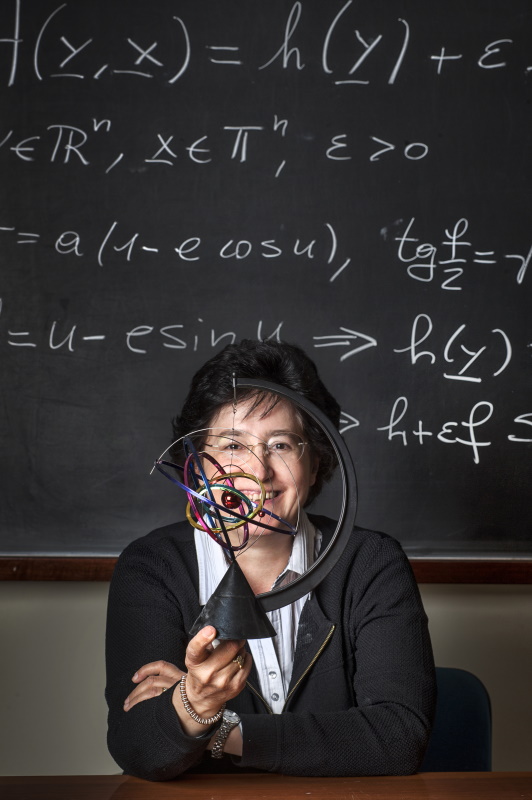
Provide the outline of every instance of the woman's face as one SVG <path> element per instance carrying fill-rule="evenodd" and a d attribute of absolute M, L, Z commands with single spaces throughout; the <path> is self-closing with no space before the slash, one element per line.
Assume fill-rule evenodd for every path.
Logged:
<path fill-rule="evenodd" d="M 319 460 L 313 453 L 309 443 L 305 444 L 302 457 L 283 457 L 288 434 L 295 434 L 294 441 L 304 441 L 304 431 L 293 406 L 288 400 L 280 400 L 270 412 L 264 415 L 267 405 L 261 404 L 252 412 L 248 414 L 252 401 L 240 401 L 234 414 L 232 405 L 223 406 L 209 424 L 214 433 L 206 441 L 205 451 L 211 455 L 229 472 L 247 472 L 263 483 L 266 493 L 265 508 L 293 525 L 297 523 L 299 510 L 304 506 L 311 486 L 315 483 Z M 235 488 L 256 503 L 260 496 L 260 488 L 256 481 L 243 477 L 234 479 Z M 262 535 L 272 535 L 270 531 L 250 523 L 249 528 L 250 537 Z M 204 469 L 209 480 L 216 478 L 216 468 L 205 458 Z M 279 451 L 280 456 L 265 454 L 261 442 L 272 442 L 274 451 Z M 280 528 L 280 523 L 266 513 L 262 518 L 263 522 Z M 254 445 L 253 453 L 234 444 L 234 439 Z M 242 529 L 237 529 L 231 537 L 233 541 L 242 536 Z M 239 466 L 241 457 L 247 462 L 244 468 Z"/>

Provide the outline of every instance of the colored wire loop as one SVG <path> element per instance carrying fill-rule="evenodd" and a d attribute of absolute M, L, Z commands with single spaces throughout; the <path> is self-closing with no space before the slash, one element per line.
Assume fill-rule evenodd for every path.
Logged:
<path fill-rule="evenodd" d="M 190 437 L 184 437 L 183 442 L 186 458 L 183 466 L 176 464 L 161 457 L 155 461 L 154 467 L 167 478 L 186 492 L 188 501 L 185 515 L 192 526 L 207 533 L 218 544 L 232 553 L 239 551 L 247 545 L 249 538 L 249 522 L 253 521 L 254 525 L 267 530 L 293 535 L 297 532 L 293 526 L 270 510 L 264 508 L 266 492 L 264 485 L 255 475 L 244 471 L 229 472 L 223 467 L 207 452 L 198 452 Z M 256 484 L 260 490 L 260 498 L 256 502 L 235 487 L 234 482 L 236 478 L 244 478 Z M 231 544 L 229 532 L 243 527 L 243 536 L 240 545 Z M 267 514 L 269 518 L 286 526 L 287 531 L 256 518 L 260 513 Z M 208 479 L 202 463 L 202 459 L 211 463 L 217 471 L 212 479 Z M 164 467 L 173 468 L 178 474 L 182 474 L 182 481 L 172 475 Z M 212 491 L 222 491 L 222 502 L 217 502 Z"/>

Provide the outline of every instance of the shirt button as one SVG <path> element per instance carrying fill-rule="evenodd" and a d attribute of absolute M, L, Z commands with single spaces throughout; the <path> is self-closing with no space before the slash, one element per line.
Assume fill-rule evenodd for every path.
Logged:
<path fill-rule="evenodd" d="M 273 679 L 277 678 L 277 673 L 275 671 L 271 671 L 268 673 L 270 678 Z"/>
<path fill-rule="evenodd" d="M 277 693 L 273 693 L 271 696 L 271 698 L 273 701 L 277 701 L 279 699 L 279 695 Z"/>

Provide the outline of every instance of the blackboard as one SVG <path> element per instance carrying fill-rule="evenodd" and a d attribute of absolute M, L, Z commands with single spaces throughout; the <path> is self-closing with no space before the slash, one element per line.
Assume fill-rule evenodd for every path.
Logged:
<path fill-rule="evenodd" d="M 357 466 L 360 499 L 358 523 L 396 535 L 413 556 L 530 556 L 532 549 L 532 475 L 530 143 L 532 28 L 529 0 L 443 0 L 429 4 L 423 0 L 288 0 L 106 0 L 5 0 L 0 9 L 0 165 L 1 547 L 6 555 L 114 555 L 136 537 L 180 514 L 177 492 L 160 477 L 148 475 L 154 459 L 169 443 L 170 424 L 196 368 L 226 343 L 243 338 L 280 338 L 304 346 L 343 407 L 342 429 Z"/>

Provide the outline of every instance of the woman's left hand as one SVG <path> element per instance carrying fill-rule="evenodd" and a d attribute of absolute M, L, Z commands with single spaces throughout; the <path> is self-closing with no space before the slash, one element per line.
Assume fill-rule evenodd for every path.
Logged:
<path fill-rule="evenodd" d="M 139 669 L 131 679 L 137 686 L 126 699 L 124 703 L 124 710 L 128 711 L 135 705 L 145 700 L 150 699 L 159 695 L 176 684 L 181 678 L 184 673 L 172 663 L 161 660 L 146 664 Z"/>
<path fill-rule="evenodd" d="M 124 702 L 124 710 L 128 711 L 135 705 L 145 700 L 151 699 L 159 695 L 179 682 L 184 673 L 172 663 L 161 660 L 144 665 L 136 672 L 132 679 L 137 685 Z M 231 731 L 224 747 L 224 752 L 238 756 L 242 756 L 242 736 L 238 726 Z M 212 738 L 207 746 L 208 751 L 212 749 L 217 733 Z"/>

